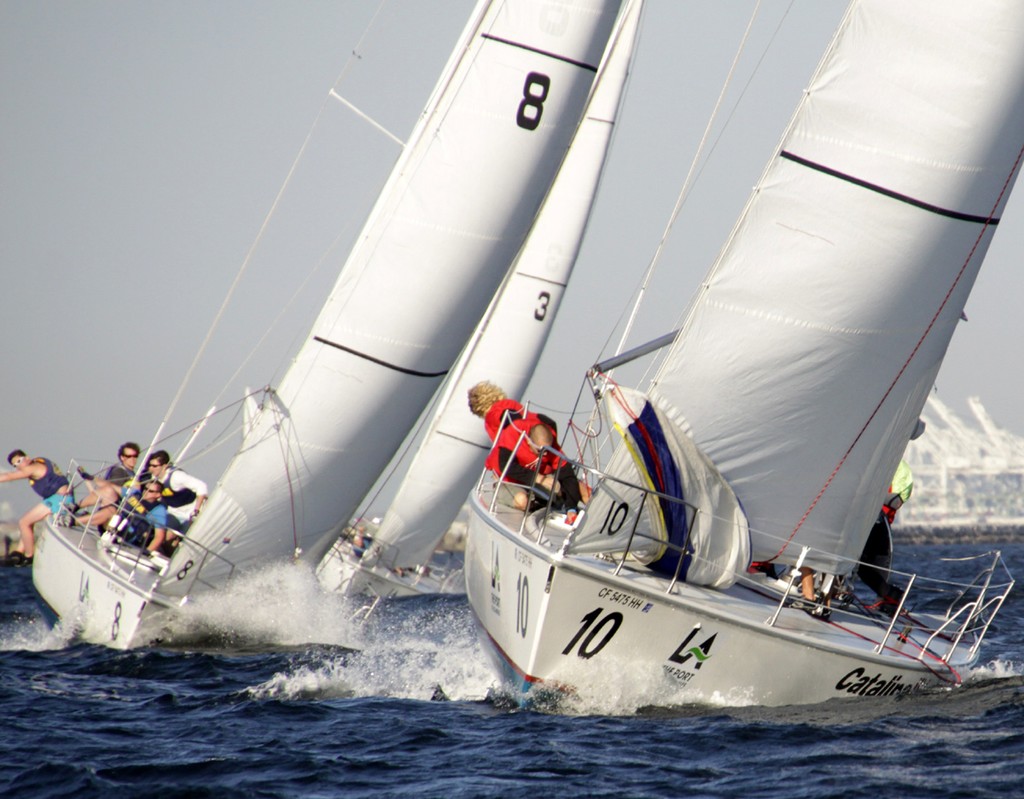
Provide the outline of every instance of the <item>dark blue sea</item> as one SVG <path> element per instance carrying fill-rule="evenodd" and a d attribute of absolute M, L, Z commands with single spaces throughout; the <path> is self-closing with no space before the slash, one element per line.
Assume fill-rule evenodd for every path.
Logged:
<path fill-rule="evenodd" d="M 28 569 L 0 569 L 0 735 L 5 755 L 0 773 L 0 796 L 23 797 L 416 797 L 786 797 L 865 797 L 1024 797 L 1024 591 L 1013 592 L 989 636 L 981 665 L 962 688 L 886 700 L 777 709 L 652 706 L 624 672 L 621 689 L 600 707 L 577 707 L 562 713 L 518 710 L 495 686 L 463 596 L 398 601 L 376 611 L 365 625 L 353 620 L 359 605 L 321 593 L 307 573 L 282 566 L 193 609 L 163 645 L 124 652 L 71 642 L 47 628 L 36 606 Z M 900 548 L 897 565 L 901 569 L 937 555 L 960 556 L 993 547 L 914 545 Z M 1000 545 L 1014 574 L 1024 573 L 1024 544 Z"/>

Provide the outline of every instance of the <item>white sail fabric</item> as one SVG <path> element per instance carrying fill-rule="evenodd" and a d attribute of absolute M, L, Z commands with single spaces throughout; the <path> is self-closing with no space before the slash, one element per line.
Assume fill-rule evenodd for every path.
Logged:
<path fill-rule="evenodd" d="M 1016 176 L 1024 135 L 1024 7 L 1018 0 L 865 0 L 854 2 L 816 74 L 781 145 L 692 306 L 682 332 L 657 377 L 652 395 L 715 463 L 742 502 L 751 527 L 755 559 L 794 562 L 803 543 L 815 547 L 807 564 L 831 571 L 850 571 L 846 558 L 858 559 L 888 484 L 930 390 Z"/>
<path fill-rule="evenodd" d="M 426 563 L 465 501 L 490 446 L 480 419 L 470 414 L 466 402 L 468 388 L 485 379 L 502 386 L 511 397 L 519 396 L 526 388 L 548 336 L 581 245 L 607 153 L 636 42 L 642 2 L 635 0 L 625 9 L 599 73 L 590 102 L 561 169 L 510 274 L 452 373 L 432 423 L 374 537 L 386 565 L 405 568 Z"/>
<path fill-rule="evenodd" d="M 381 194 L 310 335 L 273 396 L 267 398 L 188 538 L 212 552 L 202 565 L 201 584 L 219 584 L 234 568 L 254 560 L 296 555 L 316 564 L 395 452 L 458 356 L 518 251 L 575 132 L 616 18 L 619 1 L 582 0 L 570 6 L 553 6 L 545 0 L 481 2 Z M 175 571 L 200 557 L 193 547 L 180 550 L 170 568 Z"/>
<path fill-rule="evenodd" d="M 569 549 L 570 553 L 623 552 L 661 572 L 690 583 L 725 588 L 749 566 L 750 542 L 745 515 L 730 487 L 711 461 L 640 392 L 617 386 L 606 393 L 606 414 L 625 443 L 616 449 L 605 472 L 616 479 L 601 479 Z M 653 491 L 682 500 L 674 503 L 646 492 Z"/>

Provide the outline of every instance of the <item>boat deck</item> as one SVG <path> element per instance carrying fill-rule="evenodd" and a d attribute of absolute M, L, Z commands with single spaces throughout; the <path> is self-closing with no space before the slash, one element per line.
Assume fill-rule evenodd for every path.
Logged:
<path fill-rule="evenodd" d="M 526 517 L 512 508 L 495 506 L 489 515 L 514 538 L 521 537 L 528 548 L 540 547 L 545 557 L 557 566 L 615 586 L 617 590 L 685 607 L 697 615 L 710 615 L 755 631 L 769 625 L 774 633 L 810 648 L 839 649 L 867 660 L 882 660 L 895 656 L 919 660 L 935 672 L 959 681 L 955 673 L 975 662 L 977 637 L 973 631 L 962 633 L 963 619 L 947 618 L 944 606 L 938 613 L 926 612 L 911 600 L 895 622 L 852 593 L 845 595 L 842 602 L 834 601 L 827 621 L 790 605 L 800 595 L 787 578 L 776 579 L 760 573 L 741 574 L 730 588 L 716 589 L 675 581 L 629 558 L 616 554 L 580 555 L 565 559 L 560 553 L 573 529 L 561 514 L 551 514 L 545 522 L 543 510 Z"/>

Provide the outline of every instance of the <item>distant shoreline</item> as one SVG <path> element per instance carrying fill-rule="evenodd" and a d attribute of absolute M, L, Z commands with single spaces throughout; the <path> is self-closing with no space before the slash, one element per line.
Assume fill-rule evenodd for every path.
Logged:
<path fill-rule="evenodd" d="M 918 544 L 991 543 L 1013 543 L 1024 542 L 1024 524 L 952 524 L 950 525 L 898 525 L 893 528 L 893 536 L 896 541 L 905 543 Z"/>

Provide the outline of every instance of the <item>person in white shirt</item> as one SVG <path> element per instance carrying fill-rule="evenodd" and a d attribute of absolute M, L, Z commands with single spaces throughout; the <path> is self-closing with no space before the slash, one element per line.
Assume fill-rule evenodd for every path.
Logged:
<path fill-rule="evenodd" d="M 169 526 L 184 533 L 207 500 L 208 488 L 206 483 L 171 464 L 169 454 L 163 450 L 157 450 L 150 455 L 145 470 L 152 478 L 164 484 L 163 503 L 167 508 L 169 516 Z"/>

